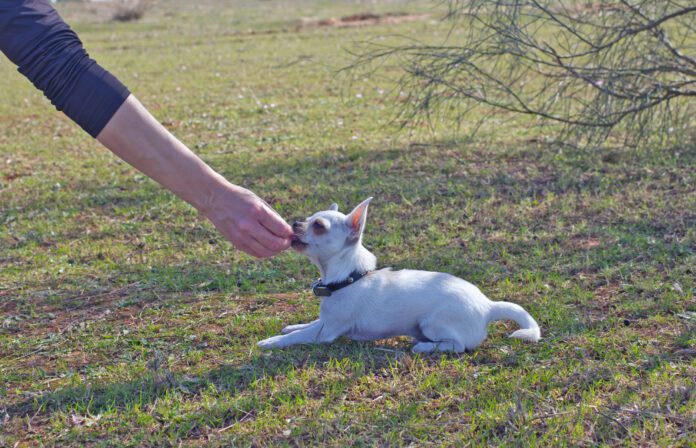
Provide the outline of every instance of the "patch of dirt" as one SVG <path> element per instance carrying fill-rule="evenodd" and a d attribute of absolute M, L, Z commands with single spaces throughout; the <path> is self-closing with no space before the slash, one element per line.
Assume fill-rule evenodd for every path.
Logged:
<path fill-rule="evenodd" d="M 336 27 L 340 28 L 370 26 L 381 24 L 397 24 L 405 22 L 420 21 L 430 16 L 427 14 L 410 14 L 402 12 L 397 12 L 393 13 L 380 14 L 368 13 L 361 13 L 339 18 L 312 19 L 308 18 L 302 18 L 296 29 L 302 29 L 324 27 Z"/>
<path fill-rule="evenodd" d="M 146 308 L 155 302 L 164 300 L 165 293 L 153 293 L 153 297 L 144 300 L 142 296 L 152 290 L 137 282 L 110 290 L 99 290 L 61 300 L 59 305 L 51 303 L 47 304 L 40 301 L 32 301 L 32 307 L 39 317 L 32 318 L 20 314 L 13 321 L 11 312 L 17 312 L 17 301 L 11 299 L 0 302 L 0 308 L 6 321 L 5 326 L 0 328 L 0 332 L 20 333 L 25 336 L 39 336 L 54 333 L 61 335 L 74 329 L 78 330 L 97 322 L 108 321 L 112 323 L 133 323 L 140 318 L 136 317 Z M 229 297 L 220 311 L 220 303 L 209 303 L 219 317 L 254 311 L 263 308 L 268 308 L 269 312 L 289 314 L 295 312 L 302 307 L 302 303 L 298 302 L 299 293 L 269 293 L 261 295 L 241 296 L 237 295 Z M 188 297 L 186 302 L 211 302 L 209 297 Z M 136 297 L 140 299 L 129 306 L 122 306 L 121 302 L 129 297 Z M 178 298 L 189 296 L 185 293 L 177 293 Z M 0 299 L 4 292 L 0 289 Z"/>
<path fill-rule="evenodd" d="M 260 298 L 253 296 L 246 297 L 244 296 L 236 296 L 230 301 L 240 304 L 245 304 L 246 311 L 252 311 L 261 308 L 270 307 L 275 312 L 283 312 L 288 313 L 295 312 L 304 305 L 300 304 L 297 300 L 300 294 L 296 293 L 268 293 L 270 294 L 265 294 Z"/>
<path fill-rule="evenodd" d="M 131 331 L 148 324 L 154 324 L 162 320 L 164 325 L 196 326 L 196 332 L 201 338 L 202 347 L 215 347 L 222 343 L 221 339 L 207 337 L 208 333 L 219 335 L 228 330 L 229 320 L 236 315 L 251 312 L 262 308 L 270 314 L 285 317 L 300 310 L 303 304 L 299 293 L 272 293 L 244 296 L 197 297 L 189 293 L 155 294 L 153 299 L 122 307 L 118 304 L 124 298 L 142 293 L 146 289 L 137 282 L 120 288 L 106 291 L 96 291 L 72 298 L 81 300 L 80 306 L 67 308 L 43 303 L 34 303 L 34 309 L 38 316 L 33 318 L 27 316 L 13 323 L 11 328 L 0 327 L 0 333 L 17 333 L 21 338 L 53 336 L 50 340 L 39 342 L 27 352 L 20 355 L 0 352 L 0 356 L 12 361 L 14 366 L 24 368 L 41 368 L 47 371 L 55 371 L 58 357 L 74 369 L 80 369 L 92 362 L 103 363 L 104 360 L 90 359 L 89 355 L 77 347 L 66 354 L 59 349 L 66 341 L 63 335 L 74 330 L 78 332 L 98 323 L 107 322 L 113 326 L 124 325 Z M 156 315 L 143 316 L 143 312 L 155 302 L 172 301 L 192 306 L 191 310 L 181 317 L 172 312 L 178 305 L 168 310 L 163 310 Z M 20 388 L 22 384 L 6 383 L 7 389 Z"/>
<path fill-rule="evenodd" d="M 580 239 L 575 241 L 575 244 L 577 248 L 587 250 L 597 247 L 601 245 L 601 241 L 599 239 L 595 238 L 588 238 L 586 239 Z"/>
<path fill-rule="evenodd" d="M 61 14 L 68 17 L 68 21 L 79 21 L 93 23 L 102 23 L 112 21 L 117 21 L 121 22 L 141 19 L 153 6 L 154 1 L 150 0 L 99 0 L 101 1 L 78 2 L 74 4 L 60 2 L 59 7 Z"/>

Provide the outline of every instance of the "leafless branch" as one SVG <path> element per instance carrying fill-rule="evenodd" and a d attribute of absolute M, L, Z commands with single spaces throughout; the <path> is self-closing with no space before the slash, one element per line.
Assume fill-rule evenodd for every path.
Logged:
<path fill-rule="evenodd" d="M 376 61 L 394 60 L 403 69 L 399 90 L 405 93 L 401 115 L 402 123 L 407 124 L 429 116 L 435 109 L 452 107 L 467 111 L 482 107 L 503 112 L 529 115 L 565 125 L 565 129 L 588 142 L 599 142 L 612 135 L 622 135 L 633 142 L 648 135 L 657 135 L 662 142 L 693 132 L 695 111 L 693 99 L 696 95 L 696 8 L 693 2 L 666 0 L 452 0 L 447 20 L 453 20 L 453 30 L 444 46 L 410 41 L 392 45 L 369 42 L 356 51 L 352 69 L 371 67 Z M 454 114 L 466 120 L 468 114 Z"/>

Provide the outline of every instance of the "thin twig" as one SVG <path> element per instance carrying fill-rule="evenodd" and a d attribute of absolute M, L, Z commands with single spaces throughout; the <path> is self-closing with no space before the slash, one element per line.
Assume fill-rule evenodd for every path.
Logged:
<path fill-rule="evenodd" d="M 533 416 L 529 419 L 530 421 L 537 420 L 541 420 L 554 417 L 576 413 L 576 411 L 564 411 L 562 412 L 556 412 L 544 414 Z"/>
<path fill-rule="evenodd" d="M 625 432 L 627 434 L 630 432 L 626 426 L 621 422 L 617 419 L 601 411 L 595 406 L 589 406 L 592 408 L 600 415 L 609 420 L 614 422 L 620 426 Z"/>

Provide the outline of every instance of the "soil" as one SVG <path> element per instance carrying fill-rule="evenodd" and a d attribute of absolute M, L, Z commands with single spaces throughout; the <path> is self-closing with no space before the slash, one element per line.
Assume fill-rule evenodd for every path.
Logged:
<path fill-rule="evenodd" d="M 302 19 L 300 24 L 298 25 L 298 29 L 325 27 L 339 27 L 337 28 L 369 26 L 381 24 L 394 24 L 422 20 L 429 16 L 426 14 L 411 14 L 400 12 L 383 14 L 363 13 L 356 14 L 339 18 L 311 19 Z"/>

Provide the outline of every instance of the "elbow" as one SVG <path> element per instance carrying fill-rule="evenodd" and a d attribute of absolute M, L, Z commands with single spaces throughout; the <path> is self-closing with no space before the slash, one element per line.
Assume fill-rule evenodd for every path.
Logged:
<path fill-rule="evenodd" d="M 19 65 L 19 71 L 27 77 L 51 102 L 58 110 L 63 112 L 93 137 L 97 136 L 130 94 L 127 88 L 112 75 L 90 58 L 76 34 L 68 29 L 51 35 Z"/>
<path fill-rule="evenodd" d="M 62 111 L 92 136 L 96 137 L 130 93 L 118 80 L 89 57 L 77 35 L 62 19 L 48 2 L 38 1 L 4 2 L 0 1 L 0 49 L 36 87 L 44 93 L 58 110 Z"/>

